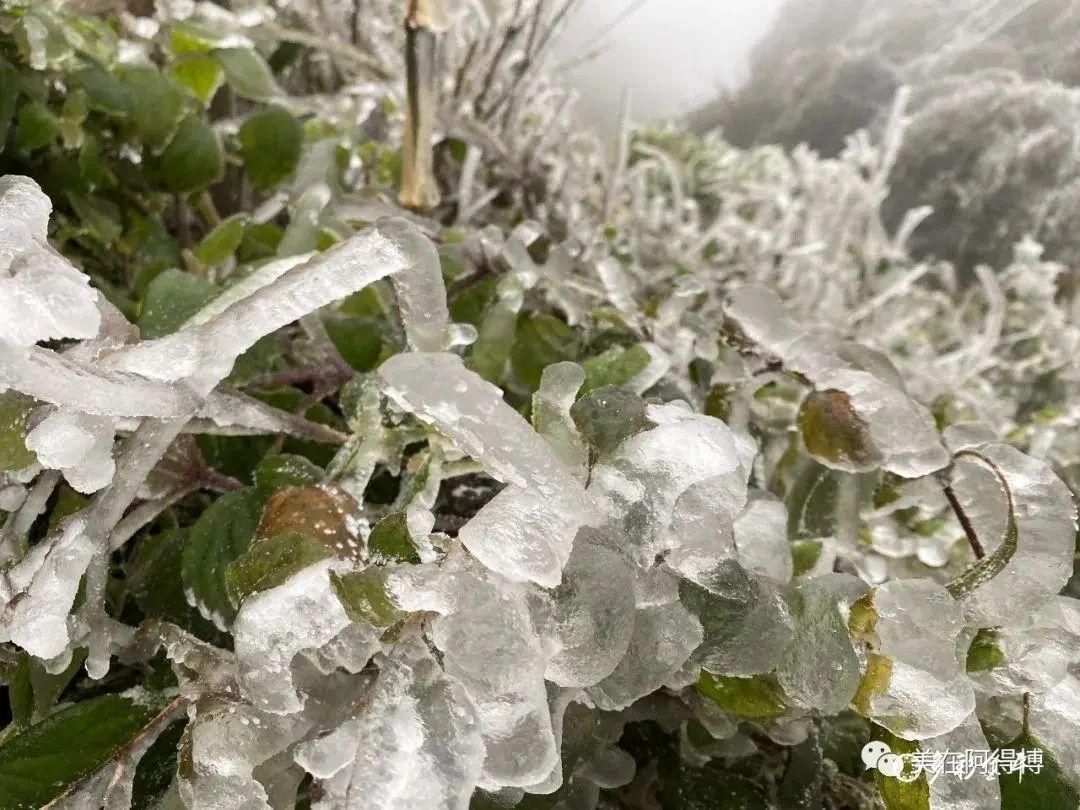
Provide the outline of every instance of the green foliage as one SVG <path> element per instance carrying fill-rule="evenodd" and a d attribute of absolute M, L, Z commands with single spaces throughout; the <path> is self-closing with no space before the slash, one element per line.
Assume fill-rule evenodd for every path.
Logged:
<path fill-rule="evenodd" d="M 382 563 L 401 562 L 417 564 L 421 561 L 413 543 L 408 527 L 406 513 L 399 511 L 386 516 L 374 526 L 368 540 L 368 549 L 374 560 Z"/>
<path fill-rule="evenodd" d="M 1049 750 L 1028 732 L 1024 731 L 1003 747 L 1014 750 L 1042 750 L 1043 765 L 1037 774 L 1029 770 L 1025 773 L 999 773 L 1002 810 L 1048 810 L 1052 808 L 1068 808 L 1080 806 L 1080 794 L 1075 786 L 1070 783 L 1059 762 Z"/>
<path fill-rule="evenodd" d="M 224 577 L 229 598 L 233 605 L 238 607 L 245 598 L 255 593 L 276 587 L 301 570 L 330 556 L 330 552 L 326 545 L 296 532 L 291 532 L 252 543 L 243 554 L 228 565 Z"/>
<path fill-rule="evenodd" d="M 26 447 L 25 438 L 27 431 L 27 420 L 32 412 L 35 404 L 31 398 L 14 391 L 5 391 L 0 394 L 0 470 L 22 470 L 35 462 L 37 456 Z"/>
<path fill-rule="evenodd" d="M 0 807 L 4 810 L 32 810 L 46 805 L 83 777 L 91 773 L 110 758 L 153 718 L 159 708 L 151 704 L 141 704 L 117 695 L 105 695 L 79 702 L 31 726 L 0 746 Z"/>
<path fill-rule="evenodd" d="M 786 713 L 787 705 L 783 691 L 772 676 L 739 677 L 731 676 L 717 676 L 703 670 L 697 683 L 697 690 L 725 711 L 737 717 L 750 720 L 765 721 L 777 718 Z"/>
<path fill-rule="evenodd" d="M 300 160 L 303 141 L 303 131 L 300 123 L 282 107 L 272 107 L 248 117 L 240 129 L 237 137 L 245 168 L 254 185 L 261 189 L 269 189 L 291 176 Z"/>
<path fill-rule="evenodd" d="M 229 596 L 226 576 L 230 563 L 242 556 L 249 546 L 261 519 L 264 497 L 257 489 L 244 489 L 225 494 L 212 503 L 193 525 L 182 555 L 182 580 L 185 588 L 208 615 L 227 620 L 236 614 Z"/>
<path fill-rule="evenodd" d="M 182 121 L 161 156 L 159 170 L 162 182 L 166 189 L 175 193 L 190 193 L 203 190 L 221 178 L 224 168 L 224 157 L 218 136 L 202 119 L 189 116 Z"/>
<path fill-rule="evenodd" d="M 347 614 L 355 621 L 365 621 L 379 628 L 390 627 L 406 615 L 396 607 L 385 589 L 386 570 L 378 567 L 370 567 L 359 572 L 340 575 L 331 572 L 331 582 L 335 592 L 345 608 Z"/>
<path fill-rule="evenodd" d="M 558 318 L 542 313 L 528 313 L 521 316 L 517 325 L 516 336 L 511 353 L 512 368 L 517 378 L 531 390 L 539 388 L 541 374 L 546 366 L 562 361 L 576 360 L 579 352 L 579 343 L 575 331 Z"/>
<path fill-rule="evenodd" d="M 196 313 L 219 293 L 219 289 L 208 280 L 171 268 L 154 277 L 147 288 L 138 322 L 143 339 L 162 337 L 177 330 L 185 321 Z"/>

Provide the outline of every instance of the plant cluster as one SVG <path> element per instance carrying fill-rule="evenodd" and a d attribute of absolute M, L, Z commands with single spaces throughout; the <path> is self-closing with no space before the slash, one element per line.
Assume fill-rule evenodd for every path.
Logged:
<path fill-rule="evenodd" d="M 1022 238 L 1007 265 L 965 278 L 950 262 L 913 260 L 908 246 L 929 212 L 915 208 L 887 228 L 881 213 L 908 122 L 902 91 L 877 139 L 857 132 L 836 159 L 770 145 L 747 150 L 675 129 L 623 130 L 613 154 L 573 125 L 572 98 L 543 72 L 544 49 L 574 3 L 340 3 L 124 3 L 94 12 L 50 2 L 0 4 L 0 671 L 12 719 L 0 732 L 0 808 L 561 808 L 961 808 L 1076 807 L 1080 785 L 1080 617 L 1075 492 L 1080 483 L 1077 290 L 1072 272 Z M 867 772 L 859 752 L 873 739 L 900 753 L 1038 747 L 1041 771 L 967 780 Z"/>

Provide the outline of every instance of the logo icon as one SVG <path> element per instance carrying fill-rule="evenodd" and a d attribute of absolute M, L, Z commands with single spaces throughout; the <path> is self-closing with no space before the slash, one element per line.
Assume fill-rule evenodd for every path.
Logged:
<path fill-rule="evenodd" d="M 875 769 L 885 776 L 896 778 L 904 782 L 911 782 L 918 778 L 921 769 L 914 767 L 907 767 L 912 764 L 910 754 L 893 754 L 889 745 L 881 741 L 871 741 L 864 746 L 861 752 L 861 757 L 867 769 Z"/>

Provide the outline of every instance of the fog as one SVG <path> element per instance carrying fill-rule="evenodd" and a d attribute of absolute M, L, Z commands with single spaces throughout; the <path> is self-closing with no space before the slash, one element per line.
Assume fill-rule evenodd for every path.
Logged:
<path fill-rule="evenodd" d="M 607 134 L 617 127 L 622 89 L 629 86 L 633 94 L 633 118 L 638 121 L 676 117 L 714 96 L 719 87 L 737 85 L 746 73 L 748 54 L 770 24 L 782 0 L 586 0 L 557 43 L 553 61 L 567 83 L 580 91 L 582 117 Z"/>

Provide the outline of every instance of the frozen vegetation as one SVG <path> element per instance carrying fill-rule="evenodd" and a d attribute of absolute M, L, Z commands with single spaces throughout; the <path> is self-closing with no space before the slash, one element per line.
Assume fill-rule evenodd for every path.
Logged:
<path fill-rule="evenodd" d="M 376 2 L 62 4 L 8 0 L 0 15 L 0 623 L 0 675 L 10 719 L 0 732 L 0 808 L 434 810 L 757 807 L 928 810 L 1077 806 L 1080 775 L 1080 629 L 1075 490 L 1080 484 L 1080 294 L 1073 269 L 1045 259 L 1031 229 L 997 228 L 1000 267 L 912 257 L 928 209 L 883 214 L 898 160 L 927 136 L 900 86 L 875 133 L 854 132 L 833 157 L 776 145 L 742 149 L 675 129 L 625 130 L 613 151 L 573 125 L 572 96 L 549 80 L 542 57 L 568 6 L 545 2 L 462 4 Z M 911 771 L 916 754 L 998 748 L 1040 750 L 1039 772 L 967 779 Z M 976 115 L 951 96 L 935 116 Z M 898 755 L 868 771 L 863 747 Z"/>

